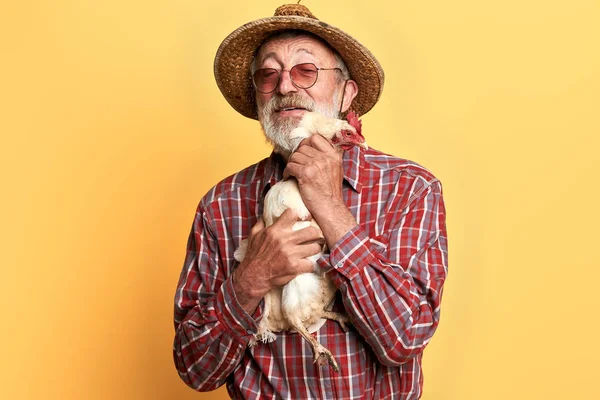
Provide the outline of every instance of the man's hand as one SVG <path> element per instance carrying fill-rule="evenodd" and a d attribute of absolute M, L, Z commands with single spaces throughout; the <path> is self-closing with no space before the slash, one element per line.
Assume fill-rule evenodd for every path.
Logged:
<path fill-rule="evenodd" d="M 318 212 L 325 213 L 329 210 L 323 210 L 323 206 L 331 209 L 344 205 L 342 194 L 343 173 L 342 168 L 342 152 L 333 146 L 330 142 L 319 135 L 314 135 L 303 140 L 298 148 L 291 156 L 284 171 L 284 179 L 293 176 L 297 179 L 303 201 L 311 213 Z"/>
<path fill-rule="evenodd" d="M 313 226 L 295 231 L 291 230 L 294 223 L 298 221 L 298 217 L 293 209 L 287 209 L 274 224 L 266 228 L 262 219 L 252 228 L 246 253 L 244 259 L 236 269 L 233 274 L 234 289 L 239 302 L 249 314 L 253 313 L 260 301 L 268 291 L 274 288 L 283 286 L 300 273 L 313 272 L 312 263 L 305 258 L 321 252 L 322 237 L 320 231 Z"/>
<path fill-rule="evenodd" d="M 343 197 L 342 188 L 343 182 L 342 151 L 334 146 L 327 140 L 319 135 L 313 135 L 303 141 L 296 151 L 291 156 L 284 171 L 284 179 L 293 176 L 297 179 L 302 198 L 306 206 L 322 229 L 325 237 L 330 248 L 350 230 L 358 224 L 346 206 Z"/>

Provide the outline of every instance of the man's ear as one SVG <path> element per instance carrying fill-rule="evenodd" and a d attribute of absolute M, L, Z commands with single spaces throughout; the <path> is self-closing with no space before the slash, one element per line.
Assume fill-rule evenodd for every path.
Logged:
<path fill-rule="evenodd" d="M 354 80 L 348 80 L 345 86 L 345 90 L 343 94 L 343 100 L 342 113 L 347 111 L 350 107 L 352 102 L 358 93 L 358 86 Z"/>

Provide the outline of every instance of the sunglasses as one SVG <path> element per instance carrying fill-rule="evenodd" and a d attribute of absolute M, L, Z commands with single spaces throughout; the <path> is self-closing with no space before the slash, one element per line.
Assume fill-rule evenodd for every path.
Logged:
<path fill-rule="evenodd" d="M 313 86 L 317 81 L 319 71 L 337 70 L 341 72 L 341 68 L 320 68 L 311 63 L 302 63 L 292 67 L 289 71 L 291 81 L 294 86 L 301 89 L 307 89 Z M 265 94 L 273 93 L 278 86 L 280 82 L 282 72 L 287 70 L 280 70 L 273 68 L 263 68 L 255 71 L 252 77 L 254 86 L 258 92 Z"/>

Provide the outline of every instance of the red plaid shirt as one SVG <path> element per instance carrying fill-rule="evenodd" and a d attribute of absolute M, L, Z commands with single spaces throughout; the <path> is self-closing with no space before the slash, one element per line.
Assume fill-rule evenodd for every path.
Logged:
<path fill-rule="evenodd" d="M 418 399 L 421 395 L 423 380 L 421 365 L 422 353 L 439 323 L 442 291 L 447 272 L 447 241 L 441 183 L 429 172 L 417 164 L 376 151 L 354 148 L 343 153 L 345 202 L 359 225 L 346 234 L 320 261 L 340 290 L 333 309 L 344 309 L 353 323 L 348 332 L 344 332 L 336 321 L 328 321 L 314 334 L 318 341 L 332 352 L 341 367 L 337 374 L 328 366 L 320 367 L 313 363 L 312 349 L 298 333 L 280 332 L 274 342 L 248 347 L 249 340 L 256 331 L 262 310 L 262 302 L 252 317 L 245 312 L 235 297 L 231 276 L 237 264 L 232 254 L 262 213 L 262 201 L 270 186 L 282 179 L 284 164 L 276 154 L 222 181 L 209 191 L 199 204 L 188 241 L 186 258 L 175 295 L 175 324 L 174 359 L 181 378 L 192 388 L 202 391 L 213 390 L 225 383 L 232 398 Z"/>

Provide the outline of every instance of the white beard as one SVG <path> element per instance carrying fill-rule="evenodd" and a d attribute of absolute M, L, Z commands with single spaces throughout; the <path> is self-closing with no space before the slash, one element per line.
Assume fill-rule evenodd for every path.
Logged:
<path fill-rule="evenodd" d="M 290 139 L 290 132 L 299 125 L 301 118 L 297 117 L 277 117 L 275 110 L 286 107 L 293 106 L 304 108 L 308 111 L 314 111 L 331 118 L 339 118 L 339 112 L 336 107 L 339 101 L 339 92 L 335 90 L 332 101 L 329 107 L 317 106 L 312 99 L 296 94 L 285 96 L 275 94 L 265 103 L 261 103 L 257 98 L 258 117 L 267 141 L 272 144 L 274 151 L 281 154 L 287 158 L 298 145 L 298 139 Z"/>

